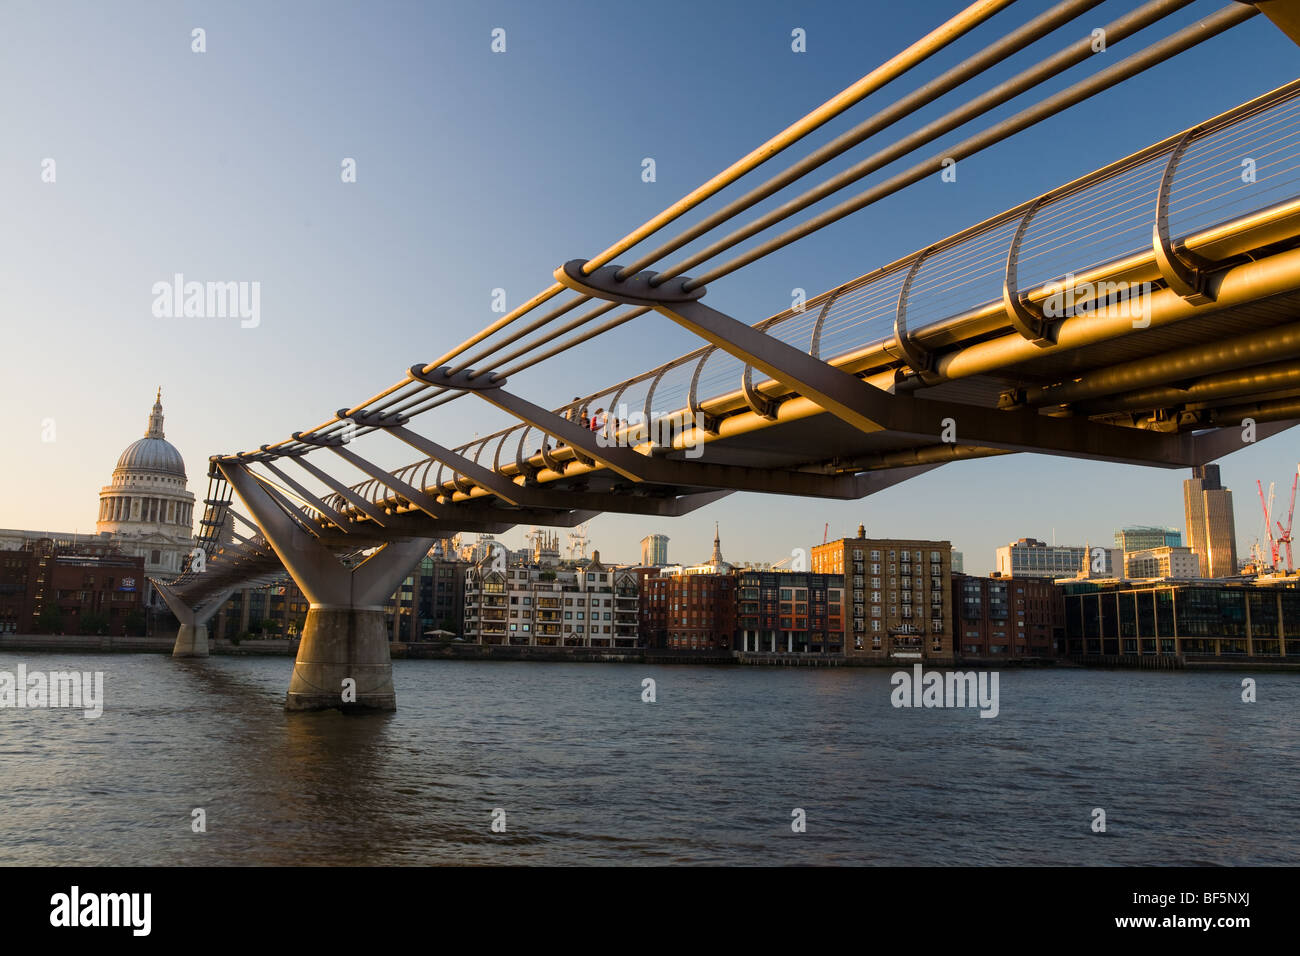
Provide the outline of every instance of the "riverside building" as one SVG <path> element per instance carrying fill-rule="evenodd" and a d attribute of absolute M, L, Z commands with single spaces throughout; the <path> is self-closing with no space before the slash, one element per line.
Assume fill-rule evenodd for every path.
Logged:
<path fill-rule="evenodd" d="M 828 654 L 843 654 L 845 630 L 844 624 L 843 575 L 747 569 L 736 572 L 736 626 L 739 636 L 739 650 L 746 651 Z"/>
<path fill-rule="evenodd" d="M 642 641 L 649 647 L 689 650 L 731 650 L 737 626 L 736 579 L 733 566 L 723 559 L 719 533 L 716 524 L 713 550 L 707 563 L 689 566 L 677 565 L 659 569 L 658 573 L 642 576 L 640 611 Z"/>
<path fill-rule="evenodd" d="M 566 647 L 636 647 L 638 638 L 638 591 L 636 574 L 630 569 L 603 566 L 596 551 L 586 567 L 572 568 L 517 564 L 498 567 L 490 555 L 469 567 L 465 573 L 464 640 L 478 644 Z"/>
<path fill-rule="evenodd" d="M 419 562 L 388 602 L 386 608 L 390 616 L 390 640 L 397 642 L 416 642 L 463 635 L 464 623 L 466 574 L 471 565 L 454 557 L 447 558 L 438 544 Z"/>
<path fill-rule="evenodd" d="M 1300 592 L 1294 581 L 1274 586 L 1219 582 L 1078 582 L 1062 582 L 1066 615 L 1067 652 L 1072 656 L 1123 655 L 1237 658 L 1250 657 L 1300 657 Z"/>
<path fill-rule="evenodd" d="M 146 625 L 141 611 L 144 582 L 144 559 L 126 554 L 102 542 L 62 548 L 50 537 L 31 542 L 19 550 L 0 551 L 0 633 L 35 632 L 98 635 L 142 634 Z"/>
<path fill-rule="evenodd" d="M 952 577 L 956 635 L 954 641 L 958 658 L 1042 658 L 1059 656 L 1065 649 L 1064 602 L 1060 588 L 1046 578 L 1008 578 L 980 577 L 954 573 Z"/>
<path fill-rule="evenodd" d="M 844 651 L 846 655 L 890 660 L 917 659 L 951 660 L 953 656 L 951 542 L 914 539 L 867 539 L 863 525 L 859 525 L 857 536 L 814 546 L 811 551 L 811 569 L 814 573 L 842 575 L 844 584 Z"/>

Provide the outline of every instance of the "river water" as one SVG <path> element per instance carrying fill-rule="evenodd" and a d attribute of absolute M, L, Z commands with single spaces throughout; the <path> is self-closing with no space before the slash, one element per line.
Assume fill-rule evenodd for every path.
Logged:
<path fill-rule="evenodd" d="M 1175 864 L 1296 864 L 1300 859 L 1296 826 L 1300 777 L 1300 673 L 1002 670 L 998 717 L 981 718 L 977 709 L 894 709 L 889 670 L 395 660 L 399 709 L 394 715 L 286 714 L 282 708 L 292 662 L 286 658 L 217 657 L 189 662 L 152 654 L 0 654 L 0 671 L 103 670 L 106 704 L 98 720 L 67 710 L 0 709 L 0 863 L 7 864 Z M 1257 680 L 1257 702 L 1240 700 L 1245 675 Z M 641 701 L 645 676 L 656 680 L 656 702 Z M 1105 810 L 1106 832 L 1093 832 L 1094 807 Z M 194 809 L 204 810 L 207 832 L 193 833 Z M 806 832 L 792 830 L 794 809 L 804 810 Z M 505 833 L 491 830 L 497 809 L 504 811 Z"/>

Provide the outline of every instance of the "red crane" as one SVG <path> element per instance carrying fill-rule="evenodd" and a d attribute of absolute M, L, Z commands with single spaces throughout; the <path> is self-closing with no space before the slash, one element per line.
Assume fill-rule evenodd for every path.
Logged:
<path fill-rule="evenodd" d="M 1285 546 L 1287 566 L 1287 571 L 1292 573 L 1295 569 L 1293 564 L 1292 547 L 1292 522 L 1294 513 L 1297 487 L 1300 482 L 1300 465 L 1297 465 L 1297 475 L 1293 479 L 1293 483 L 1287 517 L 1287 522 L 1285 528 L 1280 521 L 1276 522 L 1278 533 L 1277 543 Z"/>
<path fill-rule="evenodd" d="M 1269 502 L 1265 500 L 1261 481 L 1257 478 L 1257 484 L 1264 516 L 1264 527 L 1271 551 L 1272 567 L 1276 569 L 1279 559 L 1279 550 L 1278 543 L 1273 537 Z M 1271 484 L 1271 492 L 1273 487 Z"/>

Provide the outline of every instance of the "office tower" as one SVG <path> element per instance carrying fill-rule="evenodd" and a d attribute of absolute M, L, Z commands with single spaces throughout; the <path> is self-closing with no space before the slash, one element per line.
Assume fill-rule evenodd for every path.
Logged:
<path fill-rule="evenodd" d="M 667 547 L 669 539 L 667 535 L 661 534 L 649 534 L 641 540 L 641 565 L 645 567 L 660 567 L 668 564 Z"/>
<path fill-rule="evenodd" d="M 1231 491 L 1221 485 L 1219 466 L 1211 464 L 1193 468 L 1193 478 L 1184 481 L 1184 497 L 1188 544 L 1198 557 L 1201 577 L 1227 577 L 1237 574 L 1237 563 L 1235 529 Z"/>

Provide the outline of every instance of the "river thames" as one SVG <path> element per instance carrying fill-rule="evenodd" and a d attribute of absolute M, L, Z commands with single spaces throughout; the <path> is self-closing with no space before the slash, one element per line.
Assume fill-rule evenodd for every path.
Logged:
<path fill-rule="evenodd" d="M 975 709 L 894 709 L 889 669 L 394 661 L 399 710 L 393 715 L 287 714 L 282 708 L 292 662 L 286 658 L 224 657 L 182 662 L 162 655 L 0 653 L 0 669 L 104 671 L 105 706 L 98 720 L 72 710 L 0 709 L 0 863 L 33 865 L 602 864 L 1232 865 L 1297 863 L 1300 673 L 1002 670 L 999 714 L 987 720 Z M 1241 682 L 1256 679 L 1258 702 L 1242 703 Z M 656 680 L 657 701 L 641 701 L 644 677 Z M 205 811 L 206 833 L 191 832 L 194 809 Z M 1105 810 L 1106 832 L 1093 833 L 1094 808 Z M 794 809 L 806 814 L 806 833 L 791 830 Z M 497 809 L 504 811 L 505 833 L 491 829 Z"/>

